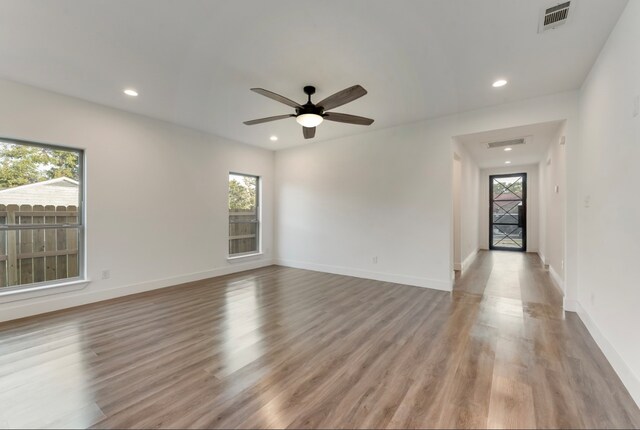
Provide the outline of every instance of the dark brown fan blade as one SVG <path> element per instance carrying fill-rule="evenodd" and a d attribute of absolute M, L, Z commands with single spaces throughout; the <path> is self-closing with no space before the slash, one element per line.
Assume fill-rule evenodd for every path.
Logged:
<path fill-rule="evenodd" d="M 323 107 L 325 111 L 332 109 L 350 102 L 359 98 L 367 94 L 367 92 L 362 86 L 358 85 L 353 86 L 345 89 L 328 97 L 315 105 Z"/>
<path fill-rule="evenodd" d="M 288 114 L 286 115 L 281 115 L 269 117 L 258 119 L 247 121 L 244 122 L 245 125 L 252 125 L 273 121 L 287 118 L 296 116 L 292 114 Z"/>
<path fill-rule="evenodd" d="M 303 127 L 303 134 L 305 139 L 310 139 L 314 137 L 315 136 L 316 128 L 316 127 L 309 128 L 307 127 Z"/>
<path fill-rule="evenodd" d="M 345 123 L 351 124 L 362 125 L 370 125 L 375 121 L 369 118 L 347 114 L 330 112 L 324 115 L 324 119 L 326 120 Z"/>
<path fill-rule="evenodd" d="M 270 91 L 260 88 L 251 88 L 251 91 L 253 91 L 264 96 L 280 102 L 294 108 L 298 108 L 302 106 L 301 105 L 292 100 L 280 95 Z"/>

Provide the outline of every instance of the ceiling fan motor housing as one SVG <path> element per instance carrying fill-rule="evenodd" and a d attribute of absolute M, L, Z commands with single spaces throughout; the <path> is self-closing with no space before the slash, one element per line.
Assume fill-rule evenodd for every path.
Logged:
<path fill-rule="evenodd" d="M 323 116 L 325 110 L 321 107 L 315 106 L 309 102 L 304 105 L 303 104 L 300 108 L 296 108 L 296 115 L 309 114 L 314 114 L 318 115 Z"/>
<path fill-rule="evenodd" d="M 310 114 L 314 114 L 318 115 L 323 116 L 325 110 L 320 106 L 314 105 L 311 101 L 311 95 L 315 94 L 316 90 L 315 86 L 305 86 L 303 89 L 304 93 L 308 95 L 308 101 L 303 105 L 297 108 L 296 109 L 296 115 Z"/>

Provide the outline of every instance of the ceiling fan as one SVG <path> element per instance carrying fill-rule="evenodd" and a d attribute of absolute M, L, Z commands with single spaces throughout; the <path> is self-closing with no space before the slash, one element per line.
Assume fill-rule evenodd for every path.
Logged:
<path fill-rule="evenodd" d="M 373 123 L 373 119 L 343 113 L 327 112 L 327 111 L 343 105 L 359 98 L 367 94 L 367 92 L 361 85 L 355 85 L 336 93 L 315 104 L 311 102 L 311 97 L 316 91 L 315 87 L 311 86 L 305 86 L 303 90 L 308 96 L 308 102 L 302 105 L 283 96 L 261 88 L 253 88 L 250 90 L 257 93 L 295 108 L 295 114 L 287 114 L 263 118 L 243 122 L 247 125 L 253 125 L 287 118 L 295 117 L 297 122 L 303 126 L 303 134 L 305 139 L 309 139 L 315 137 L 316 127 L 325 120 L 351 124 L 362 125 L 369 125 Z"/>

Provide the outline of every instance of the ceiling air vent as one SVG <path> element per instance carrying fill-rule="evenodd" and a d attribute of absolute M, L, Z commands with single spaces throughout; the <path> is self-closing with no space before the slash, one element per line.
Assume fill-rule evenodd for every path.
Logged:
<path fill-rule="evenodd" d="M 569 1 L 544 9 L 543 9 L 540 20 L 538 32 L 541 33 L 547 30 L 555 28 L 566 23 L 568 19 L 569 15 L 569 10 L 571 2 Z"/>
<path fill-rule="evenodd" d="M 512 146 L 525 144 L 525 140 L 524 138 L 520 138 L 518 139 L 514 139 L 503 141 L 491 142 L 487 143 L 488 150 L 489 149 L 506 147 L 510 147 Z"/>

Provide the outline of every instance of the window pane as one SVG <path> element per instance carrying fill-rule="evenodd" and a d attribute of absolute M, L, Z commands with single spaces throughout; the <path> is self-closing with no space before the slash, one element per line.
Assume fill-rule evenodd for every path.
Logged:
<path fill-rule="evenodd" d="M 499 224 L 518 224 L 519 220 L 519 207 L 523 203 L 520 201 L 510 201 L 504 202 L 494 201 L 493 206 L 493 222 Z"/>
<path fill-rule="evenodd" d="M 249 175 L 229 174 L 229 181 L 229 255 L 257 252 L 259 248 L 259 223 L 257 205 L 258 207 L 258 177 Z"/>
<path fill-rule="evenodd" d="M 521 248 L 523 245 L 523 229 L 515 225 L 493 225 L 493 245 L 496 246 L 508 248 Z"/>
<path fill-rule="evenodd" d="M 0 287 L 8 287 L 78 277 L 80 273 L 79 247 L 80 239 L 80 229 L 75 227 L 67 228 L 50 228 L 0 231 Z"/>
<path fill-rule="evenodd" d="M 523 198 L 523 186 L 522 177 L 516 176 L 517 177 L 494 178 L 493 183 L 493 200 L 517 200 Z"/>
<path fill-rule="evenodd" d="M 82 153 L 78 151 L 0 140 L 0 223 L 5 229 L 0 232 L 0 288 L 76 277 L 80 276 L 81 212 L 79 207 L 81 191 L 80 181 Z M 77 225 L 77 227 L 67 227 L 62 225 Z"/>

